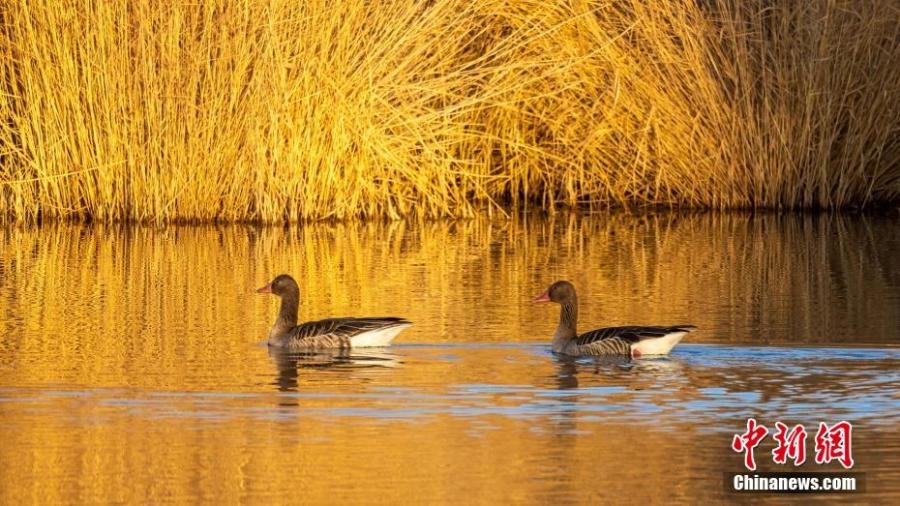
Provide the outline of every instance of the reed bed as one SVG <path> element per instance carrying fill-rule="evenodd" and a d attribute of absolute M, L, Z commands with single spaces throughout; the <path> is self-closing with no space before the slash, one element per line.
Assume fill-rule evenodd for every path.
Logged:
<path fill-rule="evenodd" d="M 687 206 L 709 208 L 832 208 L 896 203 L 900 188 L 900 1 L 674 0 L 566 1 L 353 0 L 296 2 L 284 0 L 169 2 L 11 0 L 0 5 L 0 218 L 21 221 L 55 218 L 109 221 L 290 221 L 352 217 L 465 216 L 533 207 Z"/>

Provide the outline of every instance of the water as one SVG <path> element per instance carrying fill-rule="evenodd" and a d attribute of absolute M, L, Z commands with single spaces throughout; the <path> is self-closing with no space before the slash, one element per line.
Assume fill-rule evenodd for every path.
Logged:
<path fill-rule="evenodd" d="M 722 473 L 742 470 L 742 457 L 728 448 L 751 415 L 774 431 L 775 421 L 807 426 L 809 459 L 818 422 L 852 421 L 854 471 L 866 473 L 866 493 L 836 497 L 846 502 L 900 502 L 900 264 L 900 222 L 881 216 L 615 215 L 423 223 L 322 224 L 289 229 L 242 226 L 154 228 L 62 225 L 0 229 L 0 503 L 343 502 L 697 503 L 754 499 L 725 492 Z M 275 299 L 252 292 L 280 271 L 295 274 L 303 291 L 302 318 L 353 315 L 399 315 L 416 322 L 388 349 L 308 356 L 273 354 L 262 344 L 277 308 Z M 692 323 L 701 327 L 666 358 L 631 362 L 555 358 L 547 346 L 557 318 L 556 307 L 531 305 L 529 299 L 560 277 L 573 281 L 579 290 L 581 330 L 617 324 Z M 774 470 L 771 436 L 755 451 L 761 470 Z M 802 471 L 842 470 L 839 464 L 809 464 Z M 776 502 L 805 501 L 808 496 L 767 496 Z"/>

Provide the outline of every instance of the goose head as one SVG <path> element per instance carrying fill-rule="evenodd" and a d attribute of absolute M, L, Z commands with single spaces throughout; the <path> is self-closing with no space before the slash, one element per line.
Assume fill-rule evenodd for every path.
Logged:
<path fill-rule="evenodd" d="M 270 283 L 256 290 L 259 293 L 270 293 L 281 297 L 290 296 L 299 297 L 299 287 L 296 281 L 289 275 L 285 274 L 281 274 L 273 279 Z"/>
<path fill-rule="evenodd" d="M 292 277 L 286 274 L 281 274 L 272 280 L 269 284 L 257 289 L 257 293 L 269 293 L 279 296 L 281 300 L 280 309 L 274 324 L 270 331 L 269 336 L 270 344 L 288 333 L 297 325 L 300 293 L 298 284 Z"/>
<path fill-rule="evenodd" d="M 574 286 L 570 282 L 563 280 L 553 283 L 543 294 L 536 296 L 532 301 L 536 303 L 545 302 L 554 302 L 564 305 L 575 301 L 576 296 Z"/>

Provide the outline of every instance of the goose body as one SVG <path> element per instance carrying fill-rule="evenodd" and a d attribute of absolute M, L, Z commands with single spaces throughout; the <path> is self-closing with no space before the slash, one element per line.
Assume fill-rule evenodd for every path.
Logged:
<path fill-rule="evenodd" d="M 411 322 L 405 319 L 396 317 L 375 317 L 359 318 L 353 317 L 331 318 L 297 324 L 297 317 L 299 306 L 299 286 L 291 276 L 282 273 L 269 284 L 257 290 L 258 293 L 271 293 L 281 297 L 281 307 L 275 322 L 268 335 L 268 346 L 292 350 L 343 349 L 387 346 L 402 330 L 410 326 Z"/>
<path fill-rule="evenodd" d="M 558 302 L 561 307 L 559 324 L 553 338 L 552 349 L 554 353 L 573 356 L 627 356 L 636 358 L 647 355 L 666 355 L 687 333 L 697 329 L 692 325 L 654 326 L 631 326 L 600 328 L 579 335 L 576 330 L 577 318 L 577 298 L 573 284 L 566 281 L 557 281 L 546 292 L 534 299 L 535 302 Z"/>

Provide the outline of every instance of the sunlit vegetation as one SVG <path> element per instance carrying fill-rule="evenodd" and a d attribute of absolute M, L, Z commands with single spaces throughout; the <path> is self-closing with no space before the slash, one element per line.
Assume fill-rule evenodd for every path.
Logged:
<path fill-rule="evenodd" d="M 12 1 L 0 5 L 0 217 L 25 221 L 47 218 L 159 221 L 247 220 L 273 222 L 328 218 L 473 215 L 529 208 L 644 206 L 827 208 L 895 203 L 900 194 L 900 4 L 895 0 L 850 1 L 632 0 L 591 2 L 408 0 L 157 2 Z"/>

